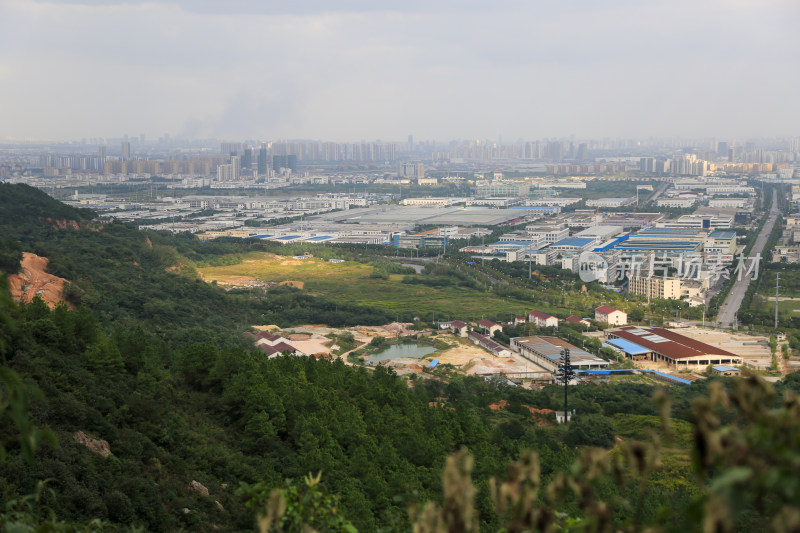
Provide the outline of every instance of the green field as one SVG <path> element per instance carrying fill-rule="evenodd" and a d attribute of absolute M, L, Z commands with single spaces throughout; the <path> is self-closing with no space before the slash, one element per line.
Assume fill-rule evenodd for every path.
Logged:
<path fill-rule="evenodd" d="M 796 317 L 800 316 L 800 300 L 783 300 L 778 302 L 779 315 L 782 317 Z M 774 296 L 770 297 L 768 296 L 758 295 L 753 300 L 751 308 L 755 310 L 771 314 L 774 313 L 775 305 Z"/>
<path fill-rule="evenodd" d="M 291 281 L 302 283 L 303 290 L 310 294 L 328 297 L 333 300 L 345 301 L 372 306 L 398 313 L 411 311 L 422 316 L 434 312 L 440 319 L 479 319 L 483 317 L 508 320 L 514 315 L 523 316 L 533 306 L 533 302 L 509 298 L 502 298 L 474 289 L 459 287 L 434 287 L 401 283 L 405 275 L 391 275 L 388 280 L 370 276 L 376 271 L 372 266 L 356 262 L 332 263 L 314 258 L 299 260 L 261 252 L 245 255 L 241 263 L 227 266 L 197 268 L 198 272 L 208 281 L 216 280 L 221 284 L 244 284 L 249 278 L 278 283 Z"/>

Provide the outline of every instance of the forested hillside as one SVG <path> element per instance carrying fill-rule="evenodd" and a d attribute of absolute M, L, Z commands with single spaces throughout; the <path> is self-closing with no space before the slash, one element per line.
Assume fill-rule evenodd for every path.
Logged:
<path fill-rule="evenodd" d="M 654 387 L 632 384 L 582 386 L 571 393 L 571 406 L 581 414 L 566 428 L 543 410 L 560 408 L 563 392 L 554 387 L 532 392 L 473 377 L 447 376 L 441 379 L 405 379 L 381 368 L 373 370 L 313 358 L 283 357 L 269 360 L 240 341 L 239 333 L 248 319 L 287 325 L 300 322 L 381 323 L 390 319 L 371 309 L 324 301 L 289 290 L 233 294 L 196 280 L 185 259 L 248 251 L 252 243 L 203 244 L 192 237 L 143 233 L 119 224 L 96 225 L 86 212 L 68 209 L 29 187 L 0 185 L 3 268 L 8 275 L 22 251 L 50 258 L 49 271 L 70 281 L 68 300 L 76 309 L 61 305 L 52 310 L 39 300 L 25 306 L 14 304 L 0 279 L 0 356 L 3 360 L 0 403 L 0 433 L 6 454 L 0 461 L 0 491 L 4 502 L 0 525 L 60 521 L 81 527 L 98 518 L 106 531 L 125 530 L 132 525 L 151 531 L 250 531 L 272 488 L 303 488 L 302 477 L 321 472 L 321 490 L 340 499 L 313 510 L 308 498 L 284 511 L 342 517 L 360 531 L 410 531 L 409 506 L 420 511 L 428 500 L 443 502 L 446 509 L 468 508 L 466 522 L 489 532 L 508 526 L 511 515 L 557 520 L 561 527 L 638 529 L 652 523 L 673 531 L 701 530 L 705 493 L 731 464 L 722 454 L 732 443 L 713 436 L 720 421 L 733 427 L 751 414 L 768 423 L 785 390 L 797 390 L 800 379 L 778 386 L 776 397 L 751 395 L 720 400 L 721 388 L 704 384 L 673 390 L 671 415 L 652 401 Z M 754 466 L 716 488 L 739 488 L 755 475 L 783 490 L 770 498 L 732 507 L 731 523 L 743 530 L 761 529 L 799 490 L 782 484 L 798 461 L 791 451 L 798 440 L 796 404 L 786 403 L 779 433 L 762 432 L 758 449 L 745 438 L 735 440 L 736 450 L 784 468 L 770 477 Z M 500 506 L 499 489 L 489 478 L 505 479 L 509 472 L 527 476 L 522 484 L 554 484 L 553 494 L 543 489 L 513 508 Z M 455 483 L 469 493 L 470 478 L 441 477 L 446 464 L 467 464 L 446 457 L 468 449 L 475 495 L 449 507 Z M 537 471 L 506 467 L 530 448 L 539 454 Z M 43 480 L 49 480 L 38 504 L 29 497 Z M 692 462 L 693 432 L 705 443 Z M 778 440 L 784 448 L 773 457 L 763 449 Z M 586 460 L 587 446 L 600 446 L 593 462 Z M 668 445 L 661 448 L 636 444 L 655 439 Z M 419 520 L 439 520 L 432 506 Z M 341 520 L 334 525 L 320 530 L 344 531 Z M 540 505 L 544 514 L 525 513 Z M 568 484 L 568 471 L 579 477 Z M 444 514 L 442 525 L 456 516 Z"/>
<path fill-rule="evenodd" d="M 237 294 L 227 293 L 200 281 L 187 263 L 189 259 L 201 260 L 224 254 L 250 251 L 259 244 L 250 242 L 226 243 L 202 243 L 190 234 L 176 235 L 154 232 L 141 232 L 122 224 L 97 224 L 90 221 L 91 212 L 71 208 L 28 186 L 0 184 L 0 254 L 6 259 L 0 264 L 11 274 L 22 250 L 49 258 L 48 272 L 70 281 L 65 297 L 70 304 L 90 309 L 105 327 L 117 326 L 132 327 L 138 323 L 170 340 L 182 339 L 184 343 L 211 340 L 221 332 L 232 333 L 236 329 L 243 330 L 247 323 L 277 324 L 283 326 L 316 321 L 333 325 L 382 324 L 390 321 L 390 317 L 380 310 L 310 297 L 288 287 L 275 288 L 267 299 L 245 292 Z"/>

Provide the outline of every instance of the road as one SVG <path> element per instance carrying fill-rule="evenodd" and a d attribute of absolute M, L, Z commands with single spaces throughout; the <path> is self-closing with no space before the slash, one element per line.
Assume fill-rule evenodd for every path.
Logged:
<path fill-rule="evenodd" d="M 655 201 L 664 193 L 670 184 L 671 183 L 665 183 L 659 186 L 657 191 L 647 200 L 646 205 L 655 205 Z"/>
<path fill-rule="evenodd" d="M 742 279 L 737 279 L 728 296 L 723 304 L 720 308 L 717 318 L 717 324 L 723 327 L 732 326 L 745 294 L 749 286 L 751 280 L 751 276 L 742 276 Z M 763 258 L 763 253 L 766 242 L 772 232 L 779 213 L 777 195 L 777 191 L 773 189 L 773 196 L 771 208 L 768 216 L 768 220 L 757 237 L 754 245 L 750 253 L 750 257 L 755 257 L 755 254 L 760 254 Z"/>

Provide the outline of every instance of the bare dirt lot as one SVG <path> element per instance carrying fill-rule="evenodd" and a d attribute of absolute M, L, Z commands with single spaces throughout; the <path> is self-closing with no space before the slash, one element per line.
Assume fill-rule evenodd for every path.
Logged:
<path fill-rule="evenodd" d="M 12 296 L 17 301 L 29 303 L 37 296 L 43 299 L 51 309 L 63 301 L 63 285 L 68 280 L 46 273 L 48 259 L 25 251 L 21 263 L 22 273 L 9 276 L 8 280 Z"/>
<path fill-rule="evenodd" d="M 762 336 L 729 333 L 721 331 L 708 330 L 694 327 L 680 329 L 680 333 L 694 339 L 743 357 L 744 362 L 760 367 L 768 367 L 771 363 L 771 352 L 769 346 L 769 338 Z"/>

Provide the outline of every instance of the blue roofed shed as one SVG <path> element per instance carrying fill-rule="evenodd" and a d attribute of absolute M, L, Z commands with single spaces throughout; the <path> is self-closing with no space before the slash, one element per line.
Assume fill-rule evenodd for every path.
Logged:
<path fill-rule="evenodd" d="M 725 376 L 735 376 L 740 375 L 741 371 L 738 368 L 726 365 L 716 365 L 711 368 L 715 374 Z"/>
<path fill-rule="evenodd" d="M 632 359 L 645 359 L 652 352 L 646 348 L 625 339 L 617 338 L 607 340 L 605 343 L 625 353 L 626 356 Z"/>

